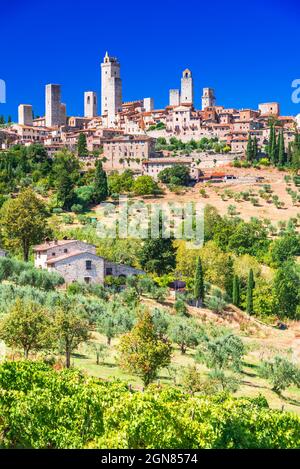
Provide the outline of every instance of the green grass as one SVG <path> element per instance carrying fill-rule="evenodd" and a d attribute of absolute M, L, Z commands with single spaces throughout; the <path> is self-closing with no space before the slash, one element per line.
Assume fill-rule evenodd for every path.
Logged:
<path fill-rule="evenodd" d="M 282 410 L 291 411 L 300 415 L 300 390 L 295 387 L 291 387 L 283 393 L 283 396 L 279 396 L 272 391 L 270 383 L 258 375 L 258 370 L 259 360 L 251 350 L 245 358 L 241 375 L 241 384 L 235 395 L 238 397 L 242 396 L 255 397 L 261 395 L 265 396 L 269 403 L 270 407 Z M 72 360 L 72 365 L 83 370 L 90 375 L 107 380 L 121 380 L 132 385 L 133 388 L 141 389 L 143 386 L 142 381 L 137 377 L 127 373 L 118 367 L 117 360 L 117 350 L 118 340 L 116 337 L 107 349 L 107 353 L 102 362 L 98 366 L 96 363 L 96 357 L 91 348 L 85 345 L 78 349 L 78 353 L 73 355 Z M 176 370 L 175 379 L 175 384 L 181 387 L 181 379 L 183 370 L 188 366 L 195 364 L 194 357 L 195 351 L 189 348 L 185 355 L 182 355 L 178 347 L 174 345 L 171 366 Z M 167 369 L 161 369 L 156 382 L 163 384 L 174 385 L 174 378 Z M 197 364 L 197 368 L 205 376 L 208 372 L 207 368 L 203 365 Z M 98 334 L 95 338 L 96 342 L 106 343 L 105 337 Z"/>

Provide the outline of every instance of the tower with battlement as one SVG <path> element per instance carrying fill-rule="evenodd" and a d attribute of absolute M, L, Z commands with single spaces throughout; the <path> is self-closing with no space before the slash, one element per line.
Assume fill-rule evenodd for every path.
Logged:
<path fill-rule="evenodd" d="M 194 100 L 193 81 L 192 74 L 190 70 L 186 68 L 183 72 L 181 80 L 181 96 L 180 100 L 181 104 L 191 104 L 193 105 Z"/>
<path fill-rule="evenodd" d="M 115 121 L 115 117 L 118 112 L 121 111 L 122 103 L 122 82 L 120 76 L 120 64 L 116 57 L 110 57 L 106 51 L 106 53 L 103 62 L 101 65 L 101 112 L 102 116 L 107 116 L 107 121 L 109 126 L 113 126 Z"/>
<path fill-rule="evenodd" d="M 91 118 L 96 117 L 97 115 L 97 94 L 92 91 L 88 91 L 84 93 L 84 117 Z"/>
<path fill-rule="evenodd" d="M 53 127 L 61 125 L 61 86 L 57 84 L 46 84 L 45 103 L 45 115 L 46 127 Z"/>
<path fill-rule="evenodd" d="M 203 88 L 202 103 L 202 110 L 203 110 L 208 107 L 212 107 L 215 106 L 216 102 L 215 94 L 214 93 L 214 89 L 210 88 Z"/>

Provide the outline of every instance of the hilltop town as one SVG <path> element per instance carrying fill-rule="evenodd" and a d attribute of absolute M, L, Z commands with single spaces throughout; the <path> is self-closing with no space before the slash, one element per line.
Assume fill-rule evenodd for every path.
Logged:
<path fill-rule="evenodd" d="M 33 143 L 43 144 L 49 156 L 64 148 L 75 152 L 80 134 L 85 134 L 89 157 L 101 153 L 105 171 L 130 169 L 137 174 L 146 174 L 155 178 L 161 170 L 179 163 L 189 168 L 192 178 L 197 180 L 204 169 L 212 168 L 245 158 L 249 137 L 255 144 L 257 153 L 263 155 L 270 139 L 270 123 L 274 124 L 276 135 L 283 133 L 284 148 L 287 153 L 300 123 L 299 116 L 281 116 L 278 102 L 260 103 L 256 109 L 225 108 L 216 101 L 215 91 L 211 88 L 203 88 L 201 107 L 194 100 L 194 82 L 191 70 L 186 69 L 182 72 L 180 89 L 169 89 L 169 104 L 164 109 L 155 109 L 153 97 L 148 97 L 129 102 L 122 102 L 122 89 L 121 66 L 117 58 L 111 56 L 106 52 L 101 65 L 101 114 L 98 116 L 98 97 L 96 91 L 85 91 L 83 98 L 84 116 L 67 116 L 67 104 L 61 102 L 62 86 L 58 84 L 48 84 L 45 88 L 45 116 L 35 117 L 31 104 L 20 104 L 18 110 L 18 123 L 14 123 L 0 129 L 0 142 L 2 151 L 16 144 L 29 145 Z M 175 138 L 183 143 L 205 141 L 219 142 L 213 149 L 200 149 L 195 145 L 178 153 L 168 150 L 167 144 Z"/>

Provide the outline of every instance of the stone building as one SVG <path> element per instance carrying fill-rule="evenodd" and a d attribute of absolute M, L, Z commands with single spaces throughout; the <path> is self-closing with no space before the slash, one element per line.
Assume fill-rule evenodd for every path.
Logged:
<path fill-rule="evenodd" d="M 122 82 L 120 76 L 120 64 L 116 57 L 110 57 L 106 51 L 106 53 L 103 62 L 101 65 L 101 112 L 102 116 L 107 115 L 108 127 L 113 126 L 115 122 L 116 114 L 122 110 Z"/>
<path fill-rule="evenodd" d="M 116 170 L 119 171 L 123 171 L 126 169 L 130 169 L 134 171 L 141 171 L 142 165 L 142 161 L 148 159 L 155 154 L 155 140 L 149 136 L 143 135 L 126 135 L 109 139 L 103 141 L 103 156 L 106 160 L 103 164 L 104 169 L 108 171 Z"/>
<path fill-rule="evenodd" d="M 20 104 L 18 107 L 18 124 L 23 125 L 30 126 L 34 125 L 33 124 L 32 105 L 24 104 Z"/>
<path fill-rule="evenodd" d="M 170 89 L 169 92 L 169 105 L 172 106 L 179 106 L 180 104 L 180 90 L 178 89 Z"/>
<path fill-rule="evenodd" d="M 40 245 L 34 246 L 34 263 L 36 268 L 46 269 L 51 272 L 56 272 L 64 278 L 66 284 L 77 282 L 90 284 L 92 283 L 103 284 L 106 275 L 111 275 L 117 277 L 127 277 L 127 276 L 144 274 L 144 272 L 129 266 L 108 262 L 102 257 L 96 255 L 96 249 L 93 245 L 77 240 L 54 240 L 56 241 L 46 242 Z"/>
<path fill-rule="evenodd" d="M 52 127 L 61 125 L 61 86 L 57 84 L 46 84 L 45 103 L 45 118 L 47 127 Z"/>
<path fill-rule="evenodd" d="M 268 103 L 262 103 L 258 105 L 259 110 L 260 110 L 262 115 L 273 115 L 278 116 L 280 113 L 280 108 L 279 103 L 275 102 L 272 102 Z"/>
<path fill-rule="evenodd" d="M 91 118 L 96 117 L 97 115 L 97 94 L 92 91 L 88 91 L 84 93 L 84 117 Z"/>
<path fill-rule="evenodd" d="M 193 105 L 194 101 L 194 100 L 193 80 L 191 71 L 189 69 L 185 69 L 183 72 L 181 80 L 181 95 L 180 100 L 181 104 L 188 104 L 186 103 Z"/>
<path fill-rule="evenodd" d="M 215 97 L 214 90 L 211 88 L 203 88 L 202 103 L 202 110 L 203 110 L 208 107 L 214 107 L 216 103 L 216 99 Z"/>

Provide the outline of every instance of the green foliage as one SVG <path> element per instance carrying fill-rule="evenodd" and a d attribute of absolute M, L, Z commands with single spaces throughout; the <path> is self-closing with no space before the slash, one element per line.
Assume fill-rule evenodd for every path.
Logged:
<path fill-rule="evenodd" d="M 94 183 L 94 202 L 99 203 L 103 201 L 107 198 L 108 194 L 108 185 L 106 173 L 103 169 L 102 163 L 99 159 L 96 164 L 95 178 Z"/>
<path fill-rule="evenodd" d="M 265 361 L 261 364 L 260 371 L 261 376 L 266 379 L 270 381 L 273 387 L 273 390 L 279 394 L 287 388 L 292 385 L 300 387 L 300 368 L 296 365 L 288 360 L 287 358 L 276 355 L 273 359 L 269 361 Z"/>
<path fill-rule="evenodd" d="M 81 132 L 79 135 L 77 145 L 77 153 L 79 157 L 84 157 L 88 156 L 88 153 L 86 136 L 85 134 Z"/>
<path fill-rule="evenodd" d="M 134 180 L 132 188 L 135 195 L 140 195 L 140 196 L 156 194 L 160 192 L 157 184 L 153 179 L 151 176 L 143 175 L 144 176 L 139 176 Z"/>
<path fill-rule="evenodd" d="M 295 265 L 292 261 L 286 261 L 280 266 L 276 272 L 274 280 L 274 290 L 276 297 L 278 305 L 279 311 L 279 316 L 283 317 L 287 317 L 291 319 L 298 319 L 298 315 L 297 308 L 300 303 L 300 277 L 299 266 Z"/>
<path fill-rule="evenodd" d="M 42 362 L 6 362 L 0 365 L 0 385 L 1 393 L 0 406 L 1 420 L 0 424 L 1 446 L 7 448 L 117 448 L 177 449 L 264 448 L 298 448 L 300 444 L 300 418 L 290 413 L 269 409 L 264 399 L 235 398 L 223 395 L 196 397 L 170 387 L 159 388 L 152 386 L 142 392 L 130 392 L 123 383 L 110 383 L 88 378 L 76 370 L 55 371 Z"/>
<path fill-rule="evenodd" d="M 19 348 L 23 349 L 24 357 L 28 358 L 29 352 L 50 348 L 52 344 L 52 335 L 50 318 L 48 312 L 41 306 L 37 303 L 31 301 L 29 302 L 19 299 L 18 298 L 12 307 L 8 315 L 6 315 L 0 324 L 0 338 L 4 340 L 5 344 L 13 348 Z"/>
<path fill-rule="evenodd" d="M 188 185 L 190 181 L 190 177 L 189 170 L 186 166 L 178 164 L 168 168 L 166 168 L 163 170 L 158 174 L 158 178 L 162 183 L 175 185 L 178 186 L 186 186 Z"/>
<path fill-rule="evenodd" d="M 119 363 L 122 368 L 141 377 L 145 386 L 147 386 L 156 378 L 158 370 L 169 365 L 171 358 L 171 345 L 167 340 L 163 340 L 158 336 L 151 313 L 145 310 L 140 316 L 137 322 L 131 331 L 121 337 L 119 347 Z"/>
<path fill-rule="evenodd" d="M 170 324 L 169 329 L 169 335 L 173 342 L 179 345 L 182 354 L 186 354 L 187 348 L 193 348 L 198 345 L 199 341 L 199 329 L 196 324 L 190 319 L 184 317 L 180 318 L 176 317 Z"/>
<path fill-rule="evenodd" d="M 253 291 L 255 286 L 253 270 L 251 269 L 250 269 L 247 283 L 247 287 L 246 306 L 246 310 L 248 314 L 252 314 L 253 312 Z"/>
<path fill-rule="evenodd" d="M 5 246 L 11 247 L 16 246 L 22 249 L 24 261 L 28 261 L 30 247 L 34 244 L 38 243 L 44 239 L 49 232 L 47 225 L 47 217 L 48 215 L 45 204 L 37 197 L 31 189 L 26 189 L 19 194 L 15 199 L 8 199 L 3 205 L 0 212 L 1 230 Z"/>
<path fill-rule="evenodd" d="M 199 306 L 203 304 L 204 298 L 204 281 L 202 265 L 200 257 L 198 257 L 196 263 L 196 267 L 194 281 L 194 297 L 196 301 L 196 305 Z"/>
<path fill-rule="evenodd" d="M 64 283 L 64 279 L 58 273 L 34 268 L 31 264 L 6 257 L 2 257 L 4 258 L 0 258 L 0 281 L 7 280 L 13 281 L 19 285 L 30 285 L 37 288 L 44 290 L 52 290 L 56 287 Z"/>

